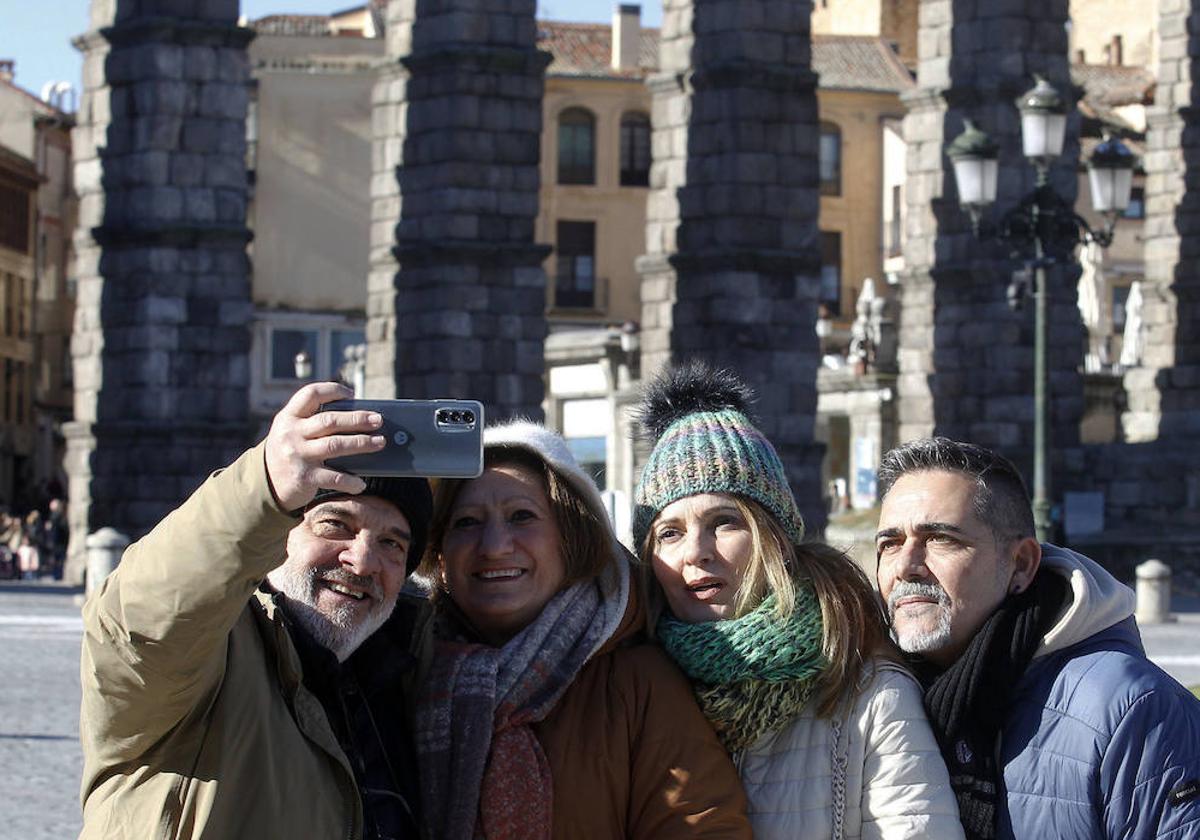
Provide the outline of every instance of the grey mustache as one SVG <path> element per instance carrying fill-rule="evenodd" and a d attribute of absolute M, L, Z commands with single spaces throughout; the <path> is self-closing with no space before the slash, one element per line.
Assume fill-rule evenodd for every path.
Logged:
<path fill-rule="evenodd" d="M 342 584 L 366 591 L 373 600 L 381 601 L 384 596 L 382 586 L 371 577 L 361 576 L 341 567 L 337 567 L 327 570 L 314 570 L 313 578 Z"/>
<path fill-rule="evenodd" d="M 902 581 L 893 588 L 888 597 L 889 612 L 894 612 L 896 601 L 901 598 L 914 596 L 935 599 L 941 605 L 949 605 L 949 597 L 943 588 L 937 584 Z"/>

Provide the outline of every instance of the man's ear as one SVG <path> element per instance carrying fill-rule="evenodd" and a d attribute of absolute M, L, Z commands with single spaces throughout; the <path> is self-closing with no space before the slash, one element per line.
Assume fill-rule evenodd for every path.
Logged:
<path fill-rule="evenodd" d="M 1025 537 L 1013 542 L 1010 549 L 1010 557 L 1012 564 L 1012 574 L 1010 580 L 1009 589 L 1010 595 L 1026 590 L 1030 585 L 1040 564 L 1041 554 L 1040 544 L 1035 537 Z"/>

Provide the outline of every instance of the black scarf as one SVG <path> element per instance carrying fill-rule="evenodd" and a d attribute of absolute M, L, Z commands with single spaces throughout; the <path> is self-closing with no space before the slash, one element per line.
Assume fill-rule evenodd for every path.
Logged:
<path fill-rule="evenodd" d="M 994 751 L 1013 689 L 1027 667 L 1046 632 L 1052 627 L 1068 597 L 1066 580 L 1049 572 L 1039 572 L 1028 590 L 1007 597 L 974 637 L 965 652 L 946 671 L 938 673 L 926 664 L 918 667 L 918 674 L 925 688 L 924 703 L 949 772 L 968 840 L 988 840 L 995 837 L 996 808 L 1000 778 Z"/>
<path fill-rule="evenodd" d="M 333 653 L 316 642 L 296 621 L 286 622 L 301 662 L 304 685 L 318 698 L 326 714 L 327 720 L 353 771 L 363 807 L 363 839 L 418 838 L 420 819 L 415 755 L 405 707 L 405 685 L 409 674 L 416 666 L 416 659 L 408 650 L 417 611 L 402 596 L 390 618 L 343 663 L 339 663 Z"/>

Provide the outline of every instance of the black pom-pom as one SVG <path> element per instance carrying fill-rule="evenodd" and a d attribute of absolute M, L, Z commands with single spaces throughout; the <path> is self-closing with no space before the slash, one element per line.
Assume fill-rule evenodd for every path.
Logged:
<path fill-rule="evenodd" d="M 754 399 L 754 393 L 737 375 L 726 369 L 718 369 L 700 360 L 693 360 L 668 368 L 646 387 L 636 417 L 649 439 L 657 440 L 673 422 L 689 414 L 702 411 L 735 410 L 744 414 L 753 421 L 749 408 Z"/>

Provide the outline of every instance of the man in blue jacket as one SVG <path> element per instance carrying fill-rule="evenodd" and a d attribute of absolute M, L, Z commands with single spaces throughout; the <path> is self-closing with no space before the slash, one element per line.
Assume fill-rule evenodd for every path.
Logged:
<path fill-rule="evenodd" d="M 1200 701 L 1146 658 L 1133 616 L 1135 594 L 1085 556 L 1036 540 L 1029 497 L 1018 472 L 1009 461 L 979 446 L 934 437 L 903 445 L 885 455 L 879 477 L 883 501 L 876 541 L 878 582 L 898 645 L 910 654 L 925 688 L 926 708 L 948 766 L 968 838 L 1171 838 L 1200 838 Z"/>

